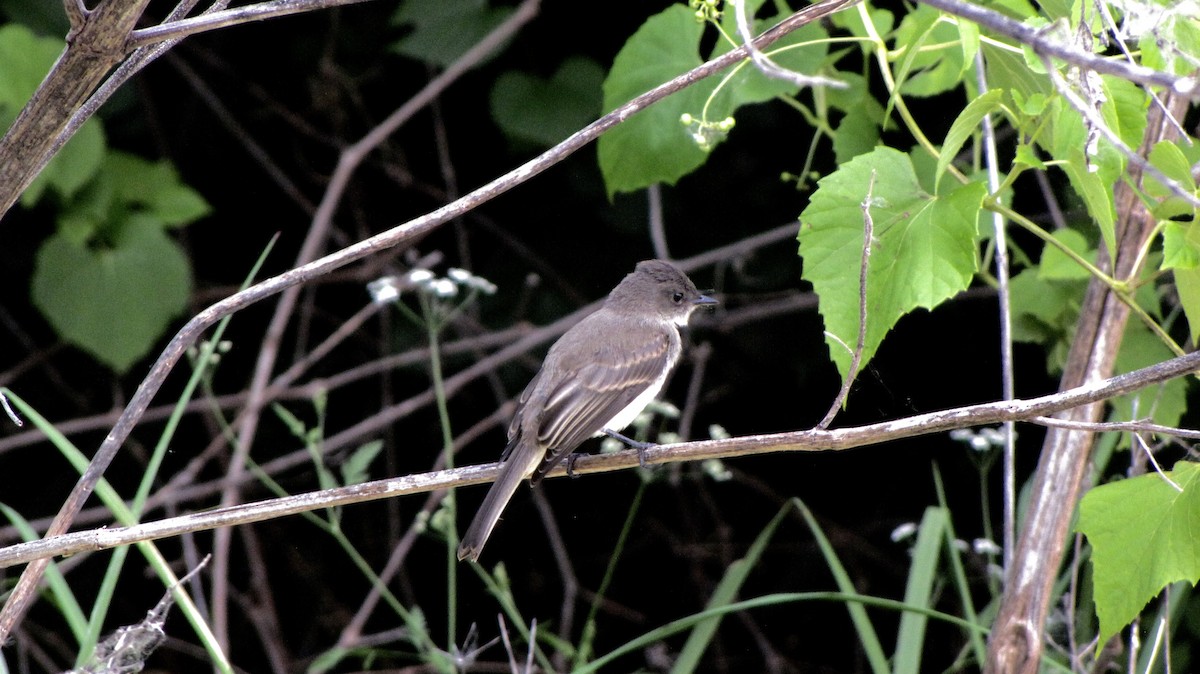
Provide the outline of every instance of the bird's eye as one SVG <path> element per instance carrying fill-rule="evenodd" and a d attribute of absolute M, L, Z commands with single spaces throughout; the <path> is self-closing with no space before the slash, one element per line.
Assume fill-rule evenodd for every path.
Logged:
<path fill-rule="evenodd" d="M 677 304 L 682 302 L 684 298 L 684 293 L 676 291 L 672 296 L 672 300 Z"/>

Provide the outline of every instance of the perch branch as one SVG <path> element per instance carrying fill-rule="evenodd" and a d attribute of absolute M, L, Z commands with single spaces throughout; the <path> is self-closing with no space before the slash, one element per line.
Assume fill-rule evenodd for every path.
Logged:
<path fill-rule="evenodd" d="M 838 451 L 906 438 L 945 432 L 958 428 L 1013 421 L 1030 420 L 1123 395 L 1200 369 L 1200 352 L 1195 352 L 1142 369 L 1041 397 L 980 404 L 912 416 L 897 420 L 836 430 L 814 430 L 746 436 L 651 447 L 643 451 L 646 464 L 658 464 L 728 458 L 789 451 Z M 410 475 L 205 511 L 127 527 L 97 529 L 49 537 L 0 549 L 0 568 L 57 556 L 105 549 L 192 532 L 251 523 L 287 515 L 398 496 L 491 482 L 499 474 L 500 464 L 492 463 Z M 573 466 L 573 475 L 609 472 L 640 467 L 637 451 L 624 451 L 604 454 L 580 456 Z M 547 475 L 554 479 L 567 474 L 565 466 L 559 466 Z"/>

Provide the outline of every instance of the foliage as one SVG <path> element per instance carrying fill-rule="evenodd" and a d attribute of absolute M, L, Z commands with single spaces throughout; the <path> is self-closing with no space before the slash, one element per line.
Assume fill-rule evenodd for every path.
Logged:
<path fill-rule="evenodd" d="M 1180 461 L 1172 470 L 1113 482 L 1090 490 L 1080 502 L 1077 530 L 1086 535 L 1093 549 L 1092 556 L 1095 572 L 1095 600 L 1101 640 L 1107 640 L 1132 621 L 1163 588 L 1178 581 L 1188 581 L 1194 586 L 1200 579 L 1200 538 L 1196 514 L 1200 511 L 1200 467 L 1197 463 Z"/>
<path fill-rule="evenodd" d="M 402 322 L 367 306 L 359 271 L 312 292 L 295 336 L 245 329 L 229 356 L 243 359 L 221 373 L 242 385 L 264 362 L 253 355 L 294 352 L 296 362 L 267 384 L 263 440 L 241 437 L 257 409 L 232 414 L 212 369 L 223 359 L 215 339 L 199 353 L 194 374 L 141 470 L 133 507 L 102 482 L 103 518 L 135 523 L 174 443 L 190 462 L 168 486 L 192 485 L 227 444 L 256 454 L 248 464 L 261 490 L 278 496 L 496 457 L 507 399 L 528 381 L 529 363 L 510 364 L 515 342 L 485 342 L 496 326 L 547 322 L 611 285 L 618 261 L 648 250 L 627 195 L 657 186 L 674 251 L 722 250 L 714 281 L 733 301 L 795 291 L 795 273 L 816 295 L 825 344 L 788 324 L 782 346 L 753 330 L 716 331 L 731 359 L 708 364 L 728 379 L 708 380 L 700 357 L 686 399 L 748 433 L 798 422 L 820 396 L 806 374 L 832 362 L 845 377 L 861 330 L 863 373 L 878 363 L 906 322 L 946 313 L 966 291 L 991 298 L 997 291 L 995 215 L 1008 226 L 1014 339 L 1032 347 L 1037 370 L 1060 371 L 1079 326 L 1087 284 L 1102 283 L 1133 315 L 1113 353 L 1121 373 L 1185 352 L 1200 334 L 1200 237 L 1193 204 L 1200 143 L 1159 141 L 1145 157 L 1168 181 L 1148 177 L 1133 190 L 1157 225 L 1133 278 L 1117 278 L 1109 267 L 1123 213 L 1113 194 L 1138 163 L 1115 143 L 1139 149 L 1152 105 L 1148 91 L 1115 75 L 1084 73 L 1006 37 L 920 3 L 891 9 L 863 4 L 794 32 L 766 50 L 782 68 L 833 79 L 843 86 L 810 88 L 766 76 L 748 61 L 685 88 L 615 127 L 598 141 L 595 163 L 542 177 L 552 186 L 514 207 L 498 202 L 382 263 L 405 267 L 434 250 L 505 274 L 505 292 L 474 305 L 495 287 L 466 272 L 385 277 Z M 496 654 L 490 634 L 503 634 L 509 660 L 588 671 L 655 654 L 673 671 L 701 671 L 719 656 L 729 670 L 752 670 L 716 646 L 744 621 L 758 630 L 757 613 L 837 602 L 828 632 L 851 637 L 854 663 L 877 672 L 978 670 L 1001 589 L 991 493 L 998 451 L 988 428 L 952 457 L 970 466 L 951 489 L 979 502 L 952 509 L 939 485 L 936 505 L 916 482 L 886 475 L 882 488 L 864 477 L 890 465 L 882 452 L 816 478 L 789 454 L 782 469 L 645 471 L 632 489 L 610 481 L 549 517 L 546 534 L 522 540 L 515 512 L 500 537 L 516 541 L 493 563 L 460 567 L 454 557 L 459 493 L 433 494 L 418 510 L 403 502 L 375 520 L 339 506 L 271 530 L 273 546 L 245 537 L 252 596 L 290 578 L 272 565 L 293 569 L 305 590 L 272 595 L 289 630 L 304 634 L 307 672 L 423 665 L 438 672 L 467 669 Z M 653 10 L 622 8 L 620 42 L 600 56 L 573 47 L 603 31 L 558 31 L 565 55 L 517 39 L 496 52 L 438 102 L 429 127 L 399 131 L 363 164 L 374 176 L 329 215 L 306 191 L 327 188 L 333 150 L 349 147 L 396 102 L 378 93 L 413 92 L 512 15 L 508 2 L 406 0 L 354 26 L 348 10 L 320 40 L 289 39 L 270 75 L 235 80 L 237 95 L 197 95 L 226 123 L 222 105 L 240 105 L 241 122 L 262 124 L 248 135 L 227 126 L 252 157 L 292 155 L 286 171 L 264 158 L 255 168 L 293 201 L 263 206 L 225 150 L 204 191 L 185 184 L 175 161 L 207 150 L 207 137 L 156 163 L 109 146 L 128 118 L 87 121 L 21 199 L 26 212 L 56 225 L 29 253 L 32 303 L 58 335 L 119 374 L 132 370 L 189 303 L 204 247 L 180 244 L 180 229 L 208 215 L 288 232 L 296 211 L 354 223 L 329 239 L 340 245 L 445 201 L 630 100 L 740 44 L 731 9 L 711 0 Z M 1090 559 L 1081 582 L 1065 567 L 1054 587 L 1071 635 L 1114 638 L 1139 617 L 1159 613 L 1173 634 L 1186 633 L 1185 609 L 1149 603 L 1167 586 L 1200 578 L 1195 529 L 1197 468 L 1182 460 L 1172 470 L 1098 485 L 1079 506 L 1079 562 Z M 1099 37 L 1128 36 L 1132 59 L 1183 75 L 1200 59 L 1200 26 L 1192 5 L 1146 8 L 1107 3 L 1122 29 L 1112 30 L 1089 3 L 1004 1 L 987 5 L 1065 41 L 1064 25 L 1082 23 L 1095 40 L 1081 47 L 1112 56 Z M 839 521 L 887 488 L 919 500 L 876 575 L 858 554 L 896 514 L 871 513 L 872 532 L 848 524 L 833 537 L 793 495 L 822 482 L 837 490 L 821 520 Z M 10 123 L 64 46 L 9 24 L 0 28 L 0 122 Z M 112 555 L 98 592 L 84 592 L 52 573 L 49 588 L 82 657 L 99 634 L 125 558 Z M 1180 379 L 1111 400 L 1108 420 L 1178 425 L 1189 418 L 1187 381 Z M 933 386 L 947 390 L 982 378 L 991 365 L 915 349 L 901 354 Z M 381 599 L 392 631 L 378 637 L 324 604 L 357 584 Z M 1165 458 L 1184 454 L 1170 446 L 1146 448 L 1125 435 L 1109 437 L 1097 453 L 1098 482 L 1153 450 Z M 796 245 L 772 263 L 746 242 L 759 232 L 745 222 L 796 218 Z M 189 445 L 174 428 L 199 385 L 214 453 Z M 78 470 L 86 464 L 83 452 L 30 403 L 14 394 L 15 405 Z M 794 11 L 785 2 L 747 2 L 755 33 Z M 704 588 L 669 606 L 652 606 L 645 587 L 668 594 L 689 574 Z M 218 667 L 230 668 L 196 607 L 184 607 Z M 1084 667 L 1085 649 L 1048 651 L 1046 670 Z M 891 413 L 917 410 L 907 385 L 886 381 Z M 0 509 L 21 538 L 35 537 L 31 514 L 4 504 Z M 672 441 L 658 425 L 687 427 L 690 412 L 638 428 L 643 437 Z M 376 392 L 338 390 L 372 367 L 383 374 Z M 952 336 L 961 343 L 996 341 L 988 327 L 969 323 Z M 484 357 L 493 361 L 479 390 L 459 378 Z M 207 252 L 237 253 L 246 241 L 225 230 Z M 752 489 L 776 514 L 758 517 L 735 487 Z M 997 126 L 999 156 L 991 167 L 981 124 Z M 262 452 L 290 445 L 303 456 L 272 465 Z M 140 549 L 164 580 L 171 576 L 155 544 Z M 470 617 L 499 613 L 501 621 L 459 636 Z M 629 607 L 636 634 L 620 634 L 609 619 Z M 1066 93 L 1082 98 L 1112 137 L 1073 106 Z M 455 453 L 482 435 L 488 450 L 464 459 Z M 789 515 L 808 524 L 806 533 L 784 541 Z M 237 72 L 201 48 L 209 73 Z M 756 415 L 772 404 L 784 410 L 775 425 Z M 285 91 L 285 74 L 304 73 L 303 87 Z M 669 489 L 679 504 L 649 513 Z M 850 395 L 847 413 L 861 413 L 861 388 Z M 359 367 L 373 345 L 384 364 Z M 84 596 L 97 598 L 90 620 L 79 606 Z M 1145 650 L 1142 671 L 1152 671 L 1158 651 Z M 980 531 L 971 543 L 958 538 L 955 527 Z M 586 619 L 573 624 L 575 602 L 587 607 Z M 345 584 L 308 581 L 326 572 Z M 838 591 L 796 592 L 804 583 Z M 559 574 L 563 597 L 546 590 Z"/>
<path fill-rule="evenodd" d="M 1154 284 L 1170 269 L 1193 340 L 1200 324 L 1200 236 L 1195 233 L 1195 206 L 1163 183 L 1147 178 L 1143 200 L 1159 220 L 1159 234 L 1142 254 L 1151 266 L 1130 284 L 1110 277 L 1096 266 L 1099 257 L 1116 255 L 1114 185 L 1126 178 L 1130 160 L 1051 83 L 1056 78 L 1097 111 L 1100 120 L 1125 147 L 1138 148 L 1146 125 L 1150 94 L 1130 82 L 1111 75 L 1080 74 L 1067 63 L 1044 61 L 1027 45 L 1013 44 L 923 4 L 895 19 L 888 11 L 862 6 L 835 19 L 881 67 L 887 96 L 876 100 L 860 73 L 842 69 L 848 51 L 810 54 L 804 72 L 822 72 L 847 84 L 845 91 L 813 95 L 818 108 L 804 113 L 832 136 L 841 167 L 820 179 L 801 217 L 799 239 L 805 277 L 818 295 L 831 358 L 846 377 L 859 330 L 860 296 L 867 314 L 861 358 L 867 364 L 897 321 L 917 308 L 932 309 L 968 288 L 981 272 L 979 252 L 991 229 L 976 227 L 995 212 L 1047 244 L 1040 257 L 1020 249 L 1012 290 L 1016 338 L 1043 345 L 1051 369 L 1061 368 L 1079 313 L 1080 295 L 1088 278 L 1100 278 L 1135 311 L 1117 361 L 1119 373 L 1145 367 L 1182 351 L 1162 318 L 1163 304 Z M 1185 530 L 1196 510 L 1184 494 L 1175 494 L 1160 477 L 1150 476 L 1099 489 L 1089 500 L 1080 526 L 1095 546 L 1096 600 L 1104 639 L 1131 621 L 1159 590 L 1177 579 L 1196 580 L 1195 553 L 1173 542 L 1193 538 Z M 671 185 L 703 164 L 722 133 L 686 134 L 677 121 L 699 118 L 701 132 L 711 131 L 708 120 L 736 114 L 741 105 L 760 100 L 731 81 L 691 87 L 606 137 L 599 150 L 610 194 L 659 182 Z M 648 20 L 626 44 L 606 81 L 606 110 L 699 63 L 693 52 L 703 33 L 677 5 Z M 1053 166 L 1064 173 L 1078 208 L 1056 231 L 1048 230 L 1008 204 L 1004 194 L 1028 171 Z M 1151 63 L 1168 70 L 1179 63 L 1164 53 L 1200 55 L 1195 22 L 1172 19 L 1151 30 L 1131 13 L 1124 17 Z M 1186 409 L 1183 379 L 1114 401 L 1113 419 L 1149 418 L 1166 425 L 1177 425 Z M 1192 143 L 1160 141 L 1146 159 L 1195 198 Z M 934 132 L 909 111 L 910 100 L 953 93 L 963 104 L 940 145 L 930 139 Z M 990 185 L 982 166 L 980 124 L 988 114 L 1011 129 L 1016 139 L 999 158 L 999 185 Z M 1007 11 L 1021 20 L 1043 24 L 1077 10 L 1050 6 L 1044 16 L 1027 3 L 1006 3 Z M 917 144 L 912 150 L 887 146 L 881 131 L 892 123 L 892 111 Z M 719 21 L 699 10 L 695 13 L 716 27 L 719 45 L 729 41 L 727 17 Z M 859 279 L 866 231 L 871 237 L 865 289 Z M 827 118 L 830 102 L 845 113 L 837 127 Z M 1141 527 L 1149 507 L 1164 526 Z M 977 57 L 983 67 L 980 80 L 973 77 Z M 795 92 L 777 88 L 775 96 L 791 96 Z"/>
<path fill-rule="evenodd" d="M 185 253 L 164 231 L 194 222 L 209 212 L 208 204 L 182 181 L 168 162 L 153 163 L 107 147 L 99 119 L 88 119 L 22 196 L 22 204 L 30 209 L 52 195 L 57 214 L 57 231 L 46 240 L 38 252 L 31 284 L 32 300 L 62 339 L 77 346 L 118 372 L 124 372 L 149 352 L 168 326 L 185 308 L 191 292 L 191 266 Z M 36 37 L 29 29 L 11 23 L 0 28 L 0 70 L 0 115 L 7 127 L 62 51 L 62 40 Z"/>

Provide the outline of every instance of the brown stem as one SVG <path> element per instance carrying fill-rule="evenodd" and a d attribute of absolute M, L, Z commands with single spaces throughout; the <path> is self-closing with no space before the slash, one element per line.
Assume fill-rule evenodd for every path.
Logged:
<path fill-rule="evenodd" d="M 1057 572 L 1060 567 L 1076 503 L 1084 490 L 1083 477 L 1088 467 L 1094 432 L 1075 428 L 1055 428 L 1047 434 L 1032 488 L 1027 519 L 1019 537 L 998 614 L 991 635 L 985 674 L 1037 673 L 1043 648 L 1042 636 Z M 1129 314 L 1128 306 L 1107 289 L 1105 284 L 1094 279 L 1089 285 L 1067 363 L 1059 386 L 1062 391 L 1111 377 Z M 1119 219 L 1117 223 L 1118 250 L 1115 264 L 1101 248 L 1101 268 L 1111 268 L 1117 279 L 1131 279 L 1137 275 L 1138 252 L 1156 224 L 1131 186 L 1140 183 L 1141 174 L 1136 165 L 1130 166 L 1128 179 L 1117 184 L 1114 196 Z M 1160 108 L 1152 108 L 1140 152 L 1145 156 L 1155 142 L 1177 135 Z M 1098 422 L 1105 406 L 1102 400 L 1065 412 L 1059 418 L 1074 422 Z M 1173 115 L 1182 115 L 1187 100 L 1172 94 L 1166 102 Z"/>

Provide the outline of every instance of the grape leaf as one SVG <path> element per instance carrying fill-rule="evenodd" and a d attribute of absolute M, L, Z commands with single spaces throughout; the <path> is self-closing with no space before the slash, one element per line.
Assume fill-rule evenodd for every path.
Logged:
<path fill-rule="evenodd" d="M 485 0 L 405 0 L 392 17 L 392 25 L 411 27 L 411 32 L 392 44 L 391 51 L 406 57 L 445 68 L 451 65 L 463 54 L 479 42 L 513 12 L 511 7 L 492 8 Z"/>
<path fill-rule="evenodd" d="M 947 189 L 944 194 L 931 195 L 921 189 L 910 157 L 894 149 L 882 147 L 858 156 L 818 182 L 818 188 L 801 217 L 800 252 L 804 260 L 803 276 L 812 283 L 819 298 L 833 360 L 845 376 L 852 356 L 837 340 L 853 349 L 858 337 L 859 274 L 864 228 L 861 204 L 871 192 L 874 235 L 867 277 L 867 322 L 863 361 L 868 362 L 885 335 L 903 315 L 917 308 L 931 309 L 967 287 L 977 267 L 976 242 L 976 220 L 986 189 L 979 181 Z"/>
<path fill-rule="evenodd" d="M 1164 475 L 1176 484 L 1170 484 L 1159 474 L 1148 474 L 1092 488 L 1081 500 L 1077 530 L 1086 536 L 1093 549 L 1092 556 L 1095 605 L 1100 624 L 1100 643 L 1105 642 L 1136 617 L 1151 599 L 1169 584 L 1180 581 L 1197 582 L 1200 578 L 1200 471 L 1200 463 L 1180 462 Z"/>
<path fill-rule="evenodd" d="M 732 115 L 741 106 L 795 93 L 799 88 L 793 84 L 768 78 L 747 62 L 730 70 L 725 79 L 713 76 L 664 98 L 603 135 L 597 145 L 598 159 L 609 196 L 659 183 L 671 185 L 705 163 L 710 150 L 724 138 L 725 132 L 712 126 Z M 692 10 L 677 4 L 650 18 L 628 39 L 616 57 L 603 85 L 603 109 L 607 112 L 701 64 L 700 44 L 704 29 Z M 779 66 L 805 73 L 814 73 L 825 60 L 824 30 L 815 23 L 800 28 L 772 45 L 767 52 Z M 722 38 L 712 52 L 713 57 L 729 50 L 732 46 Z M 704 126 L 682 124 L 684 114 L 712 124 Z M 748 3 L 747 11 L 754 11 L 762 0 Z M 727 14 L 724 25 L 728 34 L 731 19 Z M 758 28 L 770 22 L 755 22 Z"/>
<path fill-rule="evenodd" d="M 80 347 L 118 372 L 123 372 L 149 351 L 170 320 L 185 309 L 191 286 L 189 262 L 182 251 L 164 232 L 161 223 L 147 215 L 134 214 L 114 230 L 114 237 L 105 245 L 88 245 L 73 241 L 61 232 L 49 238 L 38 252 L 31 288 L 34 303 L 63 339 Z"/>
<path fill-rule="evenodd" d="M 600 87 L 604 76 L 602 68 L 589 58 L 567 58 L 549 80 L 527 73 L 516 71 L 505 72 L 498 78 L 491 91 L 490 106 L 492 117 L 507 137 L 514 141 L 541 146 L 552 146 L 595 119 L 601 107 Z"/>

